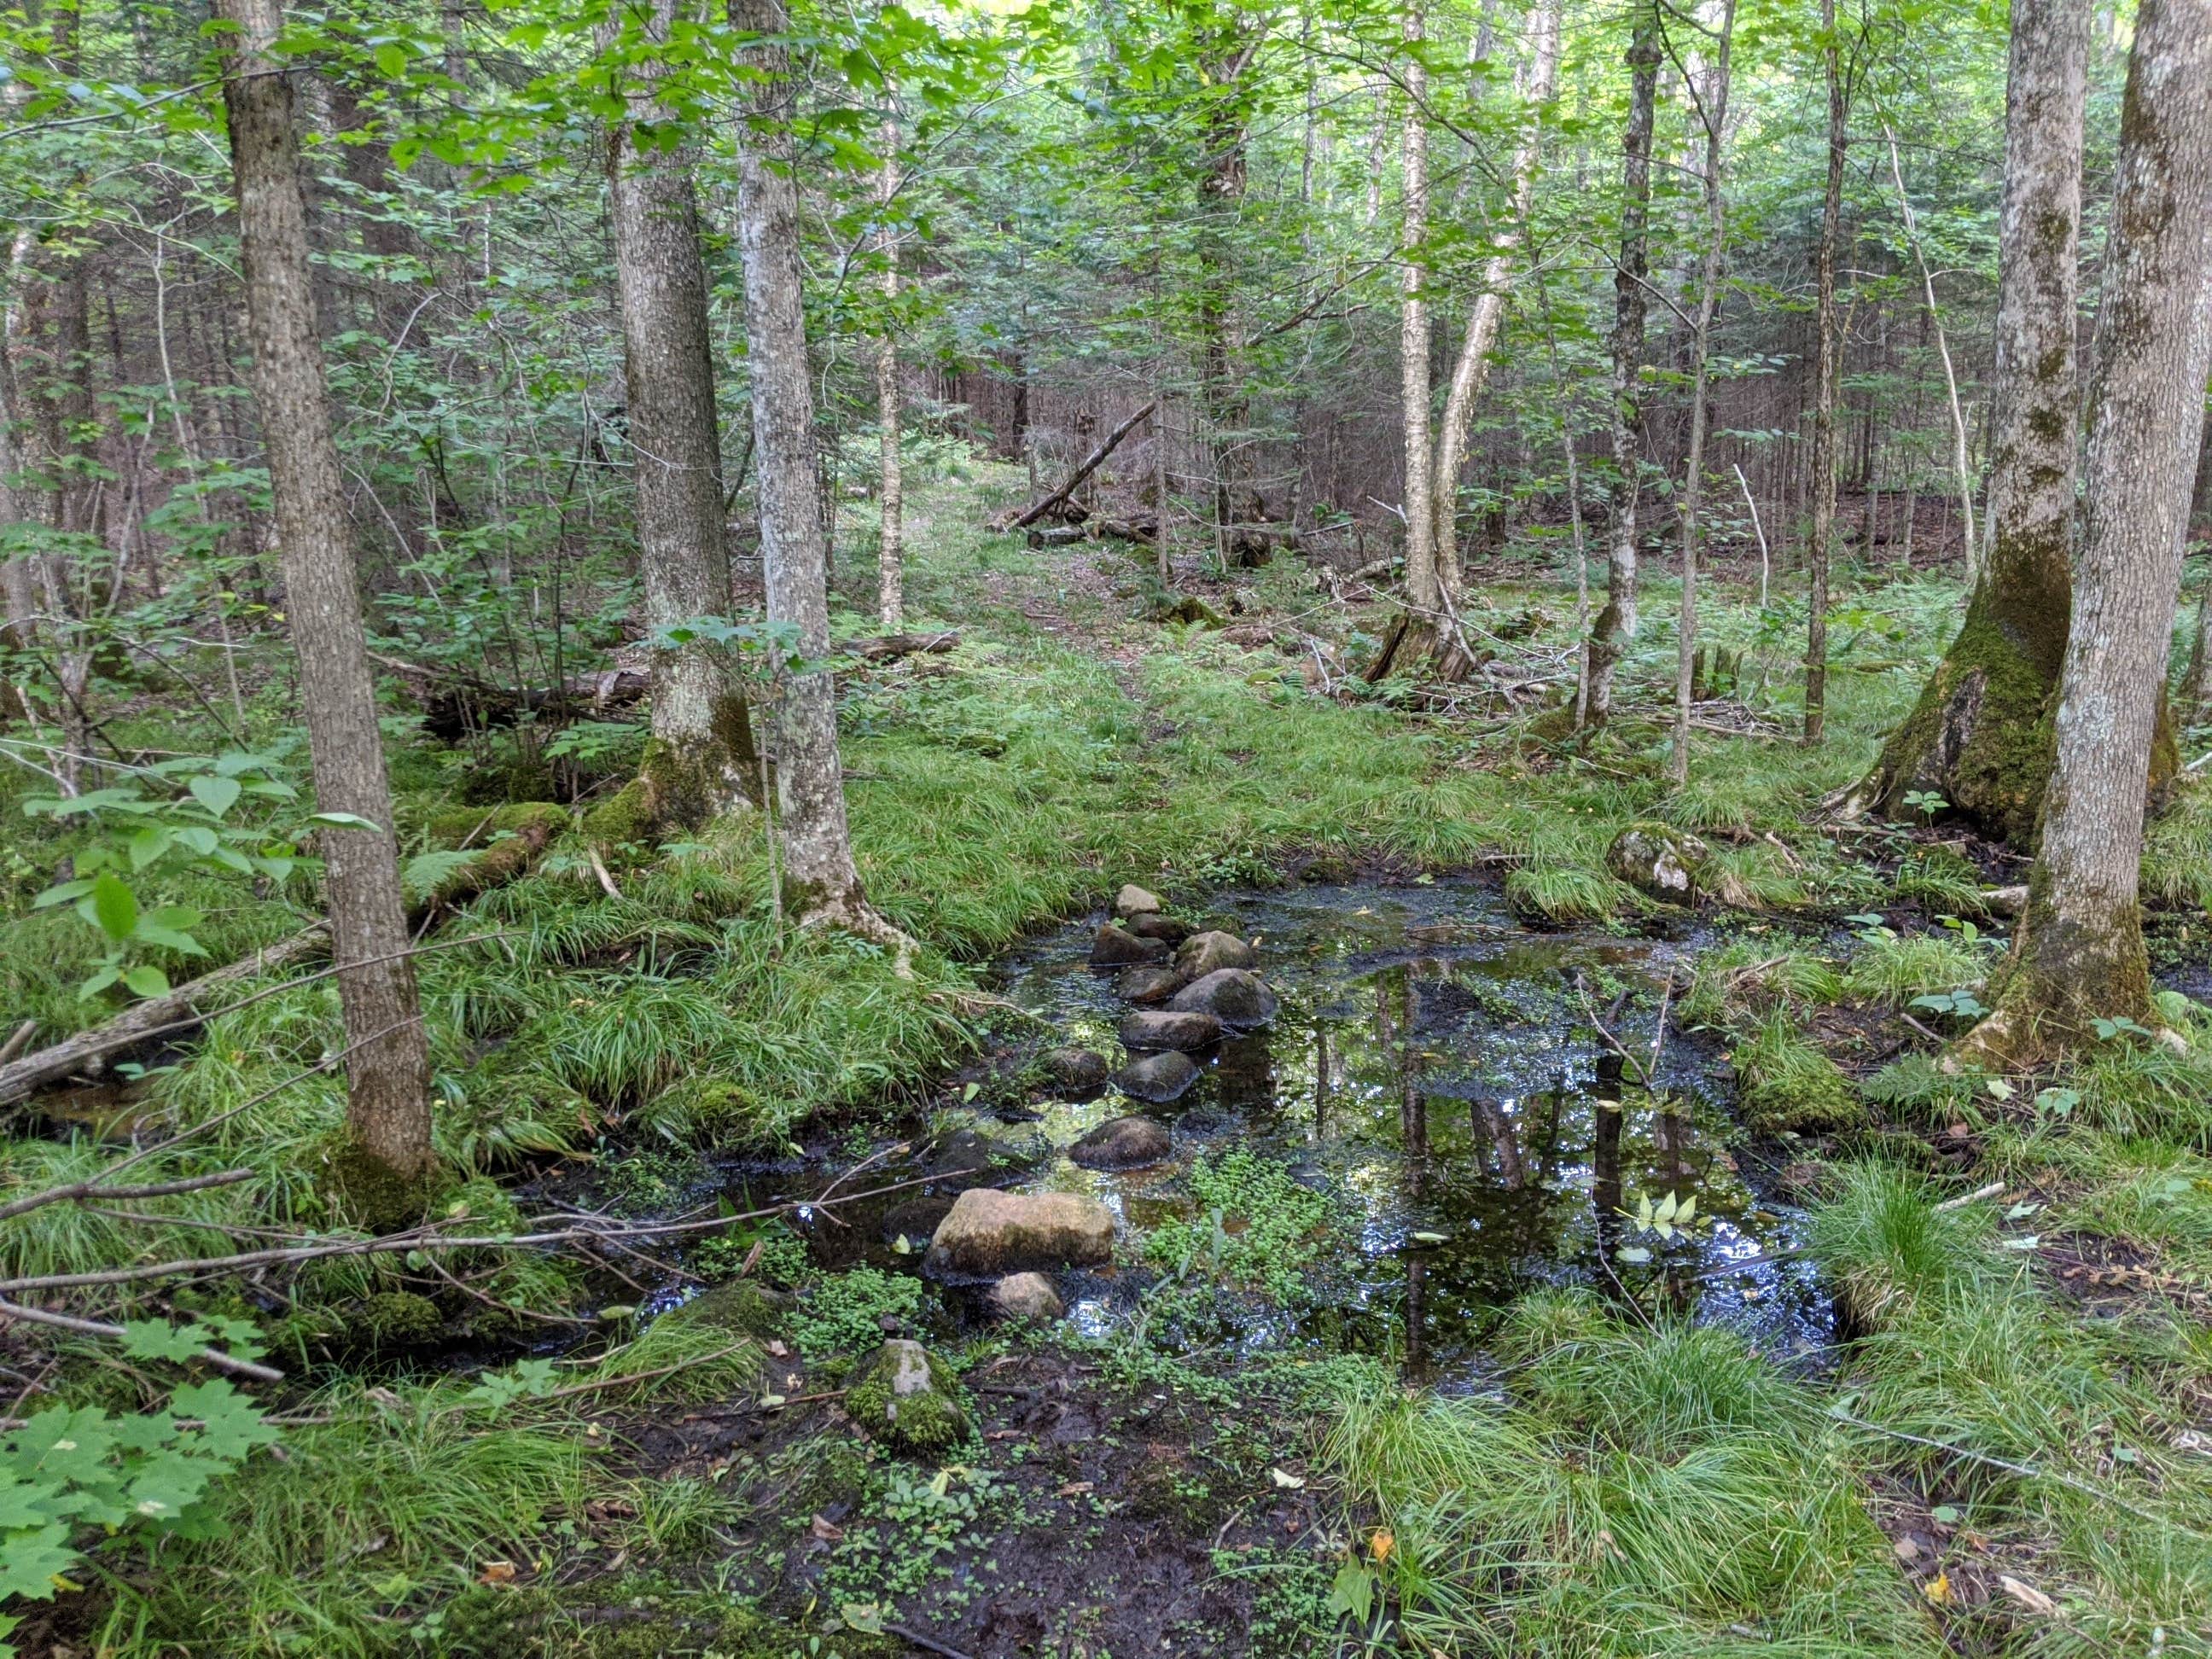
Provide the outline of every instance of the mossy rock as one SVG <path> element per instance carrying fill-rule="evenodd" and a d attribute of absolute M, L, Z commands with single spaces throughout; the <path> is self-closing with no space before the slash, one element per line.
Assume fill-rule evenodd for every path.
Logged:
<path fill-rule="evenodd" d="M 586 836 L 600 848 L 645 844 L 651 840 L 656 822 L 650 785 L 642 776 L 632 780 L 617 793 L 588 810 L 584 816 L 581 829 Z"/>
<path fill-rule="evenodd" d="M 781 1328 L 789 1311 L 788 1301 L 751 1279 L 737 1279 L 713 1287 L 660 1316 L 665 1320 L 757 1337 L 765 1336 Z"/>
<path fill-rule="evenodd" d="M 407 1175 L 364 1149 L 343 1126 L 324 1142 L 315 1159 L 323 1169 L 319 1190 L 335 1217 L 374 1233 L 392 1232 L 418 1223 L 453 1186 L 451 1172 L 435 1164 L 418 1175 Z"/>
<path fill-rule="evenodd" d="M 856 1373 L 848 1388 L 844 1407 L 856 1424 L 872 1438 L 900 1450 L 927 1455 L 942 1452 L 966 1440 L 971 1430 L 957 1377 L 945 1364 L 915 1341 L 896 1338 L 884 1343 Z"/>
<path fill-rule="evenodd" d="M 1808 1133 L 1856 1128 L 1869 1122 L 1869 1110 L 1844 1074 L 1826 1056 L 1808 1048 L 1789 1066 L 1748 1076 L 1741 1097 L 1743 1120 L 1753 1128 L 1768 1133 L 1785 1131 Z"/>

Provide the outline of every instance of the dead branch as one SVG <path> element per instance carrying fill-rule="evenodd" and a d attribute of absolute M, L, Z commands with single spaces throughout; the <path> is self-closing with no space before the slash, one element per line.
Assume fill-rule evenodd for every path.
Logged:
<path fill-rule="evenodd" d="M 0 1299 L 0 1319 L 22 1321 L 110 1339 L 120 1339 L 128 1334 L 123 1326 L 46 1311 Z M 218 1369 L 262 1382 L 282 1382 L 286 1375 L 276 1369 L 236 1358 L 213 1348 L 202 1348 L 197 1358 Z"/>
<path fill-rule="evenodd" d="M 1063 483 L 1019 513 L 994 520 L 992 527 L 1000 531 L 1025 529 L 1067 499 L 1136 428 L 1153 414 L 1157 402 L 1148 402 L 1119 424 L 1084 459 Z"/>

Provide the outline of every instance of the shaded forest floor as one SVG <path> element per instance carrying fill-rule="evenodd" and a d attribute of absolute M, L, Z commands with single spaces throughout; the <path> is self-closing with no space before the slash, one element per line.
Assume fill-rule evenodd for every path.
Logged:
<path fill-rule="evenodd" d="M 1360 678 L 1387 609 L 1288 560 L 1157 590 L 1143 551 L 1103 542 L 1036 550 L 977 528 L 1012 483 L 998 471 L 919 490 L 909 607 L 961 644 L 852 674 L 842 714 L 856 852 L 876 902 L 926 947 L 911 981 L 869 948 L 775 928 L 755 824 L 670 849 L 559 838 L 529 874 L 443 916 L 423 967 L 455 1216 L 494 1231 L 560 1207 L 647 1219 L 807 1197 L 853 1166 L 926 1171 L 963 1131 L 1024 1180 L 1067 1181 L 1034 1058 L 1054 1037 L 1010 977 L 1043 930 L 1140 881 L 1195 919 L 1284 893 L 1435 893 L 1512 938 L 1653 955 L 1571 982 L 1546 962 L 1542 1006 L 1460 963 L 1470 1019 L 1450 1037 L 1479 1060 L 1524 1028 L 1555 1033 L 1577 1079 L 1617 1032 L 1632 1069 L 1613 1077 L 1632 1139 L 1694 1111 L 1708 1178 L 1745 1170 L 1741 1212 L 1672 1235 L 1594 1217 L 1570 1267 L 1504 1297 L 1407 1310 L 1424 1249 L 1395 1099 L 1376 1091 L 1340 1155 L 1214 1096 L 1157 1184 L 1125 1192 L 1115 1268 L 1063 1285 L 1078 1316 L 1037 1330 L 988 1324 L 920 1278 L 879 1217 L 845 1229 L 810 1212 L 599 1261 L 484 1249 L 429 1263 L 380 1257 L 109 1299 L 97 1311 L 246 1319 L 285 1369 L 283 1461 L 259 1455 L 210 1500 L 204 1534 L 112 1556 L 15 1638 L 30 1652 L 846 1655 L 1236 1653 L 2100 1653 L 2205 1650 L 2212 1637 L 2212 1024 L 2206 1015 L 2212 804 L 2185 793 L 2148 853 L 2156 951 L 2185 1054 L 2121 1034 L 2064 1077 L 1953 1077 L 1930 1060 L 1987 969 L 2011 865 L 1937 826 L 1822 827 L 1818 801 L 1858 775 L 1945 640 L 1958 592 L 1925 574 L 1861 572 L 1837 621 L 1831 741 L 1810 752 L 1790 741 L 1802 607 L 1712 604 L 1711 635 L 1735 665 L 1706 704 L 1690 786 L 1665 789 L 1656 714 L 1674 662 L 1668 591 L 1654 586 L 1616 730 L 1584 752 L 1544 735 L 1570 678 L 1573 601 L 1549 545 L 1480 574 L 1468 621 L 1490 659 L 1445 693 Z M 10 1273 L 65 1272 L 205 1251 L 211 1234 L 336 1227 L 312 1176 L 340 1096 L 324 1060 L 343 1046 L 327 981 L 294 985 L 221 1017 L 149 1074 L 41 1098 L 4 1150 L 10 1183 L 27 1190 L 100 1167 L 134 1126 L 209 1127 L 148 1173 L 249 1175 L 190 1197 L 0 1223 Z M 554 767 L 526 732 L 393 748 L 416 880 L 442 880 L 471 848 L 447 826 L 568 791 L 587 805 L 635 765 L 635 737 L 602 720 Z M 851 1426 L 838 1391 L 887 1330 L 921 1335 L 960 1376 L 972 1432 L 940 1457 L 895 1457 Z M 49 1037 L 96 1014 L 75 992 L 100 951 L 71 915 L 23 908 L 68 838 L 20 842 L 0 990 Z M 1699 1312 L 1705 1250 L 1747 1237 L 1758 1210 L 1830 1323 L 1787 1353 Z M 1669 915 L 1606 867 L 1617 831 L 1653 819 L 1705 838 L 1729 907 Z M 53 1354 L 15 1329 L 6 1359 L 25 1383 L 124 1412 L 159 1403 L 160 1379 L 88 1346 Z M 166 897 L 204 909 L 218 957 L 291 933 L 303 897 L 194 878 Z M 1494 1186 L 1500 1158 L 1462 1107 L 1429 1156 Z M 1445 1387 L 1407 1391 L 1407 1332 L 1466 1351 Z M 1696 1085 L 1640 1058 L 1662 1029 Z"/>

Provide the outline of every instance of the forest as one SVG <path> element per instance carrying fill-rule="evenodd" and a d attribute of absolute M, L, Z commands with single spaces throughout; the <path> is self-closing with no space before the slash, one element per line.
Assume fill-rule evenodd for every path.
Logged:
<path fill-rule="evenodd" d="M 1697 1659 L 2212 1656 L 2212 0 L 0 0 L 0 1659 L 701 1655 L 726 1659 L 1137 1659 L 1139 1655 Z"/>

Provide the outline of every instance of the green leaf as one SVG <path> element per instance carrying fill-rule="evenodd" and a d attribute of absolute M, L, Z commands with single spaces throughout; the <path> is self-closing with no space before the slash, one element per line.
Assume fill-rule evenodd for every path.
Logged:
<path fill-rule="evenodd" d="M 350 812 L 335 811 L 313 813 L 308 819 L 310 823 L 330 827 L 364 830 L 380 833 L 382 827 L 368 818 Z"/>
<path fill-rule="evenodd" d="M 82 1553 L 69 1546 L 70 1527 L 55 1522 L 28 1532 L 12 1532 L 0 1538 L 0 1597 L 20 1596 L 27 1600 L 51 1600 L 58 1591 L 57 1578 L 74 1566 Z"/>
<path fill-rule="evenodd" d="M 377 48 L 374 57 L 378 73 L 390 80 L 398 80 L 404 75 L 408 60 L 404 51 L 399 45 L 388 43 Z"/>
<path fill-rule="evenodd" d="M 189 792 L 214 816 L 221 818 L 235 803 L 242 792 L 242 786 L 235 778 L 216 775 L 202 775 L 192 778 L 188 784 Z"/>
<path fill-rule="evenodd" d="M 108 937 L 118 941 L 129 940 L 137 928 L 140 910 L 135 896 L 125 884 L 111 873 L 104 872 L 96 878 L 88 899 L 92 919 Z"/>
<path fill-rule="evenodd" d="M 165 995 L 172 988 L 167 976 L 160 968 L 149 964 L 143 964 L 128 969 L 123 975 L 123 983 L 135 994 L 143 999 Z"/>

